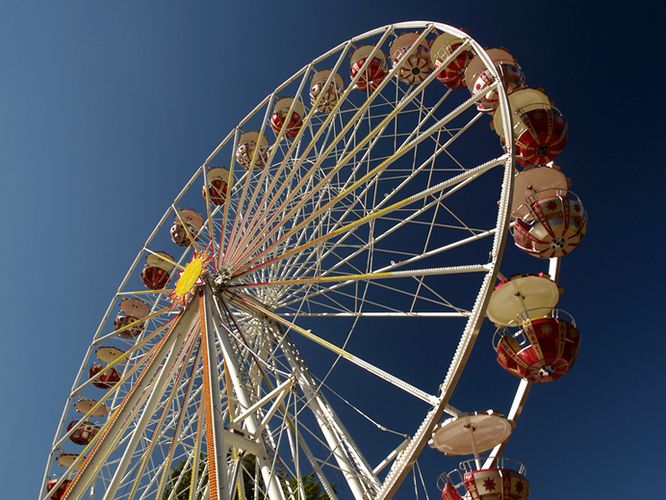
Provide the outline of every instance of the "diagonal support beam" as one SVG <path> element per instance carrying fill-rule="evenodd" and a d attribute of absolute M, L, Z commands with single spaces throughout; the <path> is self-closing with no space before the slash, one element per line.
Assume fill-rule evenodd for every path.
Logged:
<path fill-rule="evenodd" d="M 203 302 L 206 315 L 206 325 L 214 331 L 215 337 L 223 355 L 227 374 L 234 391 L 242 408 L 246 409 L 252 407 L 252 402 L 247 393 L 245 385 L 241 377 L 235 351 L 226 332 L 221 330 L 226 323 L 220 307 L 217 303 L 210 284 L 207 277 L 203 290 Z M 256 455 L 258 468 L 259 468 L 266 487 L 267 495 L 270 500 L 286 500 L 278 479 L 271 466 L 263 439 L 258 435 L 259 423 L 254 414 L 250 414 L 246 417 L 244 425 L 247 431 L 255 437 L 264 449 L 264 453 Z M 211 491 L 211 500 L 213 500 Z"/>
<path fill-rule="evenodd" d="M 293 379 L 288 379 L 251 406 L 235 417 L 234 423 L 237 424 L 242 423 L 243 420 L 270 401 L 274 399 L 280 401 L 283 399 L 285 394 L 290 390 L 293 385 Z"/>

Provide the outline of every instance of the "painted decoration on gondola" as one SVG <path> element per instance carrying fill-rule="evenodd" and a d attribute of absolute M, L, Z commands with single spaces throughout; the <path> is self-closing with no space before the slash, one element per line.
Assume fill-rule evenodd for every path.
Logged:
<path fill-rule="evenodd" d="M 374 46 L 365 45 L 356 49 L 351 57 L 351 63 L 350 76 L 353 80 L 360 72 L 360 76 L 356 82 L 355 87 L 362 90 L 375 90 L 382 82 L 388 73 L 385 56 L 382 51 Z M 372 56 L 365 69 L 363 69 L 367 59 L 371 54 Z"/>
<path fill-rule="evenodd" d="M 500 339 L 497 345 L 497 361 L 506 370 L 516 376 L 527 380 L 532 383 L 550 382 L 558 379 L 570 371 L 573 366 L 578 355 L 580 343 L 580 333 L 571 321 L 556 317 L 545 317 L 526 321 L 521 324 L 522 336 L 521 340 L 517 340 L 514 335 L 507 332 Z"/>
<path fill-rule="evenodd" d="M 525 205 L 530 215 L 516 220 L 513 229 L 514 243 L 522 250 L 533 256 L 544 259 L 568 255 L 577 247 L 586 235 L 587 227 L 587 215 L 581 202 L 573 193 L 569 192 L 565 195 L 561 194 L 541 199 L 528 199 Z"/>

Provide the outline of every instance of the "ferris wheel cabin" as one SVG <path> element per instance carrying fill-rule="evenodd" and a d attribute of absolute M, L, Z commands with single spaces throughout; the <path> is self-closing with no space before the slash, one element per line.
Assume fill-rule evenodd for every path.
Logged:
<path fill-rule="evenodd" d="M 157 254 L 148 254 L 146 257 L 146 264 L 141 273 L 141 279 L 146 287 L 150 289 L 157 290 L 163 289 L 169 280 L 170 274 L 174 267 L 173 261 L 174 261 L 173 257 L 165 252 L 157 252 Z"/>
<path fill-rule="evenodd" d="M 187 209 L 180 209 L 178 212 L 170 229 L 170 236 L 172 241 L 177 245 L 181 247 L 188 247 L 194 239 L 195 242 L 198 238 L 198 234 L 204 222 L 203 215 L 195 210 Z"/>
<path fill-rule="evenodd" d="M 281 98 L 276 104 L 270 120 L 271 128 L 277 136 L 285 125 L 288 115 L 289 118 L 284 135 L 288 138 L 293 138 L 297 136 L 302 127 L 305 114 L 305 110 L 303 104 L 296 99 L 289 97 Z M 290 109 L 292 114 L 289 116 Z"/>
<path fill-rule="evenodd" d="M 338 73 L 334 73 L 331 77 L 331 70 L 320 70 L 313 75 L 310 85 L 310 91 L 309 93 L 311 105 L 319 112 L 324 113 L 328 113 L 332 112 L 344 90 L 344 82 L 342 77 Z"/>
<path fill-rule="evenodd" d="M 585 236 L 587 228 L 587 216 L 579 197 L 570 191 L 555 190 L 551 189 L 528 197 L 519 208 L 528 214 L 516 219 L 513 229 L 514 241 L 519 248 L 529 254 L 539 258 L 546 258 L 561 257 L 568 254 L 576 248 Z"/>
<path fill-rule="evenodd" d="M 502 457 L 498 457 L 483 464 L 481 454 L 494 448 L 507 440 L 512 432 L 513 423 L 500 414 L 490 410 L 486 412 L 478 412 L 448 419 L 435 427 L 430 444 L 434 448 L 449 456 L 464 455 L 474 455 L 474 458 L 461 462 L 458 468 L 439 477 L 438 486 L 442 493 L 441 500 L 527 500 L 529 496 L 529 484 L 526 478 L 525 468 L 522 464 Z"/>
<path fill-rule="evenodd" d="M 363 45 L 355 50 L 352 54 L 351 61 L 350 77 L 353 79 L 363 70 L 361 75 L 356 82 L 355 87 L 362 90 L 374 90 L 380 85 L 388 73 L 388 69 L 386 65 L 386 58 L 382 51 L 377 47 L 370 45 Z M 366 62 L 371 55 L 372 57 L 366 65 Z"/>
<path fill-rule="evenodd" d="M 202 197 L 206 200 L 206 189 L 208 192 L 208 197 L 211 203 L 216 206 L 223 205 L 226 199 L 229 188 L 230 172 L 224 168 L 216 167 L 208 170 L 206 174 L 207 184 L 202 187 Z"/>
<path fill-rule="evenodd" d="M 469 63 L 465 71 L 465 84 L 473 96 L 480 96 L 477 106 L 478 111 L 489 113 L 494 113 L 499 103 L 499 93 L 492 86 L 496 81 L 479 56 L 475 56 Z M 499 85 L 502 85 L 508 95 L 521 88 L 525 85 L 525 78 L 522 69 L 513 56 L 505 49 L 494 48 L 486 51 L 500 77 Z"/>
<path fill-rule="evenodd" d="M 114 320 L 114 326 L 121 336 L 129 339 L 138 337 L 143 331 L 145 326 L 141 319 L 145 318 L 149 312 L 148 306 L 141 300 L 134 298 L 126 298 L 120 304 L 120 311 Z"/>
<path fill-rule="evenodd" d="M 67 427 L 67 431 L 73 431 L 69 438 L 75 444 L 84 446 L 90 443 L 90 442 L 100 430 L 100 427 L 89 421 L 80 422 L 75 420 L 69 423 Z"/>
<path fill-rule="evenodd" d="M 396 38 L 390 46 L 389 54 L 393 67 L 398 67 L 397 75 L 400 80 L 410 85 L 422 83 L 433 70 L 429 54 L 430 50 L 427 42 L 423 38 L 413 49 L 411 45 L 415 44 L 421 35 L 420 33 L 404 33 Z"/>
<path fill-rule="evenodd" d="M 508 98 L 512 117 L 516 160 L 525 167 L 544 165 L 554 160 L 562 152 L 568 141 L 568 125 L 562 114 L 543 91 L 533 88 L 520 88 L 509 94 Z M 492 125 L 498 135 L 503 136 L 502 120 L 494 116 Z"/>
<path fill-rule="evenodd" d="M 472 460 L 461 462 L 458 469 L 442 476 L 442 500 L 528 500 L 530 492 L 530 488 L 525 468 L 521 463 L 501 458 L 497 467 L 476 469 L 476 463 Z M 462 475 L 462 481 L 455 481 L 451 478 Z"/>
<path fill-rule="evenodd" d="M 514 333 L 507 329 L 497 330 L 494 341 L 498 363 L 509 373 L 533 383 L 540 383 L 554 381 L 570 371 L 574 364 L 578 354 L 580 342 L 580 334 L 576 328 L 574 319 L 566 312 L 559 310 L 552 310 L 549 314 L 536 318 L 527 318 L 520 320 L 515 326 L 519 327 Z"/>
<path fill-rule="evenodd" d="M 67 480 L 62 481 L 60 485 L 49 497 L 50 499 L 55 500 L 59 500 L 63 499 L 67 490 L 69 486 L 73 481 L 69 479 L 65 479 Z M 53 478 L 48 481 L 46 488 L 48 492 L 51 492 L 58 483 L 59 479 Z"/>
<path fill-rule="evenodd" d="M 111 389 L 116 383 L 120 381 L 120 375 L 116 369 L 112 367 L 110 368 L 105 368 L 102 364 L 96 363 L 89 368 L 89 376 L 91 379 L 95 377 L 92 383 L 95 387 L 102 389 Z"/>
<path fill-rule="evenodd" d="M 249 169 L 254 164 L 258 166 L 264 166 L 268 158 L 269 143 L 267 138 L 263 136 L 257 131 L 250 131 L 242 134 L 239 139 L 235 154 L 236 161 L 242 166 Z M 228 173 L 224 178 L 225 184 L 229 176 L 228 171 L 224 171 Z M 219 203 L 214 203 L 220 205 L 224 203 L 224 199 Z M 209 173 L 209 179 L 211 178 Z"/>
<path fill-rule="evenodd" d="M 458 50 L 463 42 L 460 38 L 448 33 L 442 33 L 433 40 L 430 47 L 430 57 L 432 65 L 436 68 L 438 72 L 437 79 L 449 88 L 460 88 L 465 86 L 464 76 L 467 67 L 474 56 L 473 52 L 465 48 Z M 445 63 L 457 50 L 457 55 L 445 65 Z"/>
<path fill-rule="evenodd" d="M 500 283 L 492 293 L 487 311 L 488 317 L 498 326 L 492 342 L 497 354 L 498 363 L 508 372 L 531 383 L 540 383 L 554 381 L 568 372 L 573 366 L 579 351 L 580 335 L 571 316 L 563 311 L 555 308 L 561 293 L 557 284 L 544 274 L 533 275 L 526 274 L 515 276 Z"/>
<path fill-rule="evenodd" d="M 110 389 L 117 383 L 120 381 L 120 373 L 113 367 L 105 366 L 99 363 L 94 363 L 89 370 L 89 378 L 93 379 L 92 384 L 96 387 L 102 389 Z M 114 347 L 101 347 L 96 350 L 96 355 L 99 360 L 107 365 L 123 354 L 123 351 Z"/>

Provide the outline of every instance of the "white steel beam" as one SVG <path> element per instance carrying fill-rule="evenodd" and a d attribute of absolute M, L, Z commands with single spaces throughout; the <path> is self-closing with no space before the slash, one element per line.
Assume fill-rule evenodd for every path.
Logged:
<path fill-rule="evenodd" d="M 280 344 L 286 359 L 293 371 L 299 386 L 308 400 L 308 405 L 314 416 L 355 498 L 372 498 L 378 487 L 379 482 L 366 460 L 322 393 L 317 388 L 317 384 L 310 374 L 302 358 L 295 345 L 277 322 L 267 323 L 266 328 L 271 332 L 276 342 Z"/>
<path fill-rule="evenodd" d="M 231 343 L 226 331 L 222 327 L 226 322 L 216 299 L 213 295 L 211 286 L 207 283 L 204 289 L 204 300 L 207 325 L 213 327 L 215 335 L 224 356 L 225 366 L 234 391 L 242 408 L 246 409 L 251 407 L 252 403 L 242 379 L 236 357 L 236 352 Z M 256 455 L 258 469 L 260 469 L 269 500 L 285 500 L 285 496 L 277 477 L 273 472 L 270 461 L 266 459 L 269 454 L 265 451 L 263 455 Z M 250 414 L 245 418 L 244 425 L 248 432 L 254 436 L 258 443 L 262 443 L 265 450 L 266 448 L 260 432 L 258 436 L 259 423 L 254 415 Z"/>
<path fill-rule="evenodd" d="M 227 453 L 229 446 L 226 438 L 223 420 L 224 416 L 221 406 L 220 377 L 218 370 L 218 358 L 214 331 L 209 310 L 210 305 L 205 293 L 197 298 L 200 303 L 202 322 L 201 326 L 203 359 L 204 363 L 202 402 L 204 408 L 206 427 L 206 440 L 209 474 L 209 493 L 212 500 L 225 500 L 230 497 L 227 464 Z M 231 405 L 230 400 L 226 404 Z"/>

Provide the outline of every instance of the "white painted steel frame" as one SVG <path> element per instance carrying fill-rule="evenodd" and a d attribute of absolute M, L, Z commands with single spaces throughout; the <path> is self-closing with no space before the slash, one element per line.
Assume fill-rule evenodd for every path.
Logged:
<path fill-rule="evenodd" d="M 308 404 L 316 415 L 329 415 L 321 428 L 334 451 L 334 456 L 345 476 L 355 497 L 360 498 L 371 496 L 378 498 L 389 498 L 393 496 L 406 476 L 431 433 L 432 429 L 444 411 L 450 410 L 449 401 L 475 342 L 487 303 L 489 291 L 495 281 L 507 233 L 509 216 L 508 209 L 512 186 L 513 159 L 510 117 L 506 97 L 501 87 L 497 87 L 499 98 L 499 108 L 506 133 L 505 144 L 509 145 L 506 155 L 488 163 L 487 168 L 499 167 L 504 169 L 503 183 L 501 189 L 496 228 L 484 230 L 465 239 L 416 255 L 396 264 L 392 264 L 375 272 L 392 272 L 394 277 L 415 276 L 421 271 L 423 275 L 436 274 L 436 270 L 392 271 L 397 267 L 433 256 L 451 249 L 483 238 L 493 236 L 491 260 L 482 266 L 485 276 L 472 310 L 457 313 L 406 311 L 367 313 L 370 317 L 374 316 L 393 317 L 397 316 L 414 317 L 467 317 L 467 323 L 457 349 L 432 409 L 412 437 L 405 441 L 380 464 L 382 469 L 392 462 L 389 473 L 381 484 L 351 437 L 334 414 L 328 401 L 319 392 L 318 384 L 307 377 L 303 376 L 303 369 L 297 361 L 298 357 L 291 348 L 283 351 L 291 368 L 300 374 L 299 386 L 306 393 Z M 338 46 L 306 66 L 281 85 L 263 101 L 225 138 L 188 182 L 169 209 L 164 214 L 155 229 L 150 235 L 143 246 L 144 250 L 137 256 L 119 287 L 116 295 L 106 311 L 93 341 L 84 359 L 89 359 L 94 348 L 117 332 L 102 336 L 102 329 L 107 323 L 114 306 L 119 298 L 131 294 L 124 289 L 143 255 L 154 252 L 150 247 L 151 243 L 178 205 L 180 200 L 199 179 L 205 179 L 206 168 L 211 164 L 229 141 L 233 142 L 231 168 L 233 172 L 233 152 L 236 148 L 240 128 L 256 113 L 265 108 L 266 113 L 262 122 L 262 131 L 265 129 L 270 105 L 278 93 L 300 78 L 299 95 L 305 83 L 305 77 L 314 65 L 339 52 L 343 53 L 338 59 L 335 68 L 339 66 L 352 45 L 376 35 L 382 36 L 375 50 L 382 45 L 394 30 L 415 29 L 422 29 L 421 39 L 432 29 L 451 33 L 465 40 L 465 47 L 469 46 L 480 56 L 493 75 L 497 78 L 496 70 L 479 44 L 473 40 L 466 34 L 444 24 L 420 22 L 399 23 L 368 32 Z M 244 384 L 238 379 L 237 352 L 226 340 L 227 336 L 220 331 L 220 325 L 224 323 L 223 315 L 218 306 L 215 319 L 210 321 L 216 332 L 215 340 L 222 349 L 226 365 L 230 371 L 235 394 L 241 399 L 241 405 L 247 409 L 255 406 L 251 396 L 245 392 Z M 272 474 L 270 465 L 264 463 L 260 468 L 271 498 L 284 498 L 284 493 Z M 324 479 L 324 473 L 314 465 L 316 461 L 308 450 L 307 442 L 295 429 L 290 432 L 297 432 L 293 437 L 296 449 L 301 447 L 330 495 L 330 486 Z M 513 416 L 517 419 L 528 392 L 521 384 L 515 398 Z M 241 200 L 246 197 L 252 181 L 248 172 L 244 172 L 236 182 L 242 186 Z M 209 216 L 205 225 L 209 225 L 211 234 L 213 224 L 211 218 L 220 212 L 220 206 L 213 209 L 206 203 Z M 54 442 L 54 449 L 59 440 L 67 413 L 67 406 L 63 412 Z M 444 188 L 433 185 L 427 192 L 422 192 L 420 200 L 439 192 Z M 371 101 L 367 100 L 357 111 L 357 116 L 361 117 L 369 112 Z M 249 411 L 243 420 L 256 430 L 260 427 Z M 237 219 L 232 222 L 229 244 L 234 241 L 234 228 L 239 231 L 241 220 Z M 82 377 L 86 364 L 84 360 L 72 389 L 73 394 Z M 55 451 L 55 448 L 49 456 L 43 483 L 45 485 Z M 351 159 L 362 146 L 355 145 L 352 150 L 342 157 Z M 156 310 L 158 303 L 164 303 L 164 294 L 157 294 L 152 310 Z M 226 220 L 231 203 L 226 203 L 223 208 L 224 216 L 223 229 L 227 226 Z M 304 202 L 291 208 L 286 213 L 296 214 L 304 206 Z M 181 266 L 189 255 L 189 249 L 184 251 L 177 262 Z M 136 429 L 148 424 L 151 416 L 142 417 Z M 382 85 L 388 85 L 397 68 L 393 68 Z M 236 248 L 242 248 L 252 240 L 246 234 L 245 238 L 237 241 L 244 243 Z M 334 316 L 354 316 L 353 312 L 329 313 Z M 456 134 L 461 134 L 478 119 L 478 116 Z M 391 117 L 399 115 L 399 110 L 392 115 L 387 115 L 385 123 L 390 123 Z M 127 447 L 127 456 L 133 454 L 131 440 Z M 380 126 L 375 129 L 379 139 L 384 129 Z M 434 79 L 434 71 L 424 83 L 423 87 Z M 251 195 L 249 204 L 255 203 L 257 191 Z M 284 133 L 285 126 L 278 136 L 275 144 L 279 142 Z M 277 146 L 270 151 L 271 158 L 277 153 Z M 351 227 L 342 232 L 347 233 L 344 238 L 353 232 Z M 293 141 L 289 151 L 296 147 L 297 141 Z M 384 200 L 374 209 L 376 210 L 389 200 Z M 372 136 L 366 136 L 367 141 L 372 145 Z M 234 257 L 240 260 L 247 251 Z M 115 487 L 118 480 L 114 477 L 111 484 Z M 475 99 L 471 97 L 465 105 L 473 103 Z M 122 474 L 123 464 L 117 474 L 119 478 Z M 154 394 L 150 401 L 160 400 Z M 351 92 L 352 85 L 349 85 L 345 93 Z M 367 187 L 365 193 L 373 186 L 372 181 Z M 306 316 L 298 311 L 293 316 Z M 335 113 L 330 113 L 331 122 L 335 117 Z M 319 317 L 326 317 L 328 313 L 320 313 Z M 330 152 L 335 144 L 331 142 L 329 149 Z M 208 301 L 212 300 L 211 295 L 207 292 Z M 345 213 L 350 214 L 353 204 Z M 349 280 L 345 280 L 341 285 L 349 284 Z M 335 174 L 334 170 L 329 172 L 330 177 Z M 356 81 L 363 72 L 359 71 Z M 379 91 L 372 95 L 379 97 Z M 305 130 L 300 130 L 299 136 L 303 134 Z M 424 137 L 430 135 L 425 133 L 419 137 Z M 420 142 L 413 142 L 413 148 Z M 135 436 L 142 433 L 135 430 Z M 292 114 L 293 104 L 288 113 Z M 433 125 L 432 130 L 441 125 Z M 324 127 L 317 129 L 323 133 Z M 387 166 L 398 158 L 393 158 Z M 224 413 L 221 407 L 217 412 Z M 306 276 L 299 279 L 307 281 Z M 455 134 L 449 141 L 455 140 Z M 335 276 L 331 276 L 331 281 L 335 280 Z M 280 200 L 276 195 L 273 200 Z M 269 172 L 266 166 L 264 173 Z M 219 369 L 216 363 L 213 368 Z M 311 181 L 305 180 L 303 185 Z M 369 245 L 368 252 L 373 249 Z M 275 328 L 267 328 L 274 332 Z M 355 468 L 358 472 L 350 472 Z M 109 496 L 114 493 L 110 489 Z M 46 493 L 43 488 L 41 495 Z M 337 288 L 330 287 L 329 291 Z M 364 314 L 359 310 L 358 315 Z M 444 146 L 440 150 L 447 150 Z M 459 48 L 457 54 L 463 49 Z M 415 97 L 417 92 L 412 93 Z M 363 251 L 361 246 L 359 252 Z"/>

